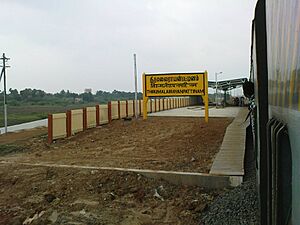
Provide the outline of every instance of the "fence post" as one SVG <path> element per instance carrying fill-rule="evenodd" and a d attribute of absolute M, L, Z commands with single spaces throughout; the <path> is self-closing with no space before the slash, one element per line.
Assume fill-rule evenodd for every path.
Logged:
<path fill-rule="evenodd" d="M 112 121 L 112 115 L 111 102 L 108 102 L 108 120 L 110 124 Z"/>
<path fill-rule="evenodd" d="M 118 99 L 118 119 L 121 119 L 121 112 L 120 107 L 121 109 L 120 105 L 120 101 Z"/>
<path fill-rule="evenodd" d="M 53 140 L 53 118 L 52 114 L 48 114 L 48 143 L 51 144 Z"/>
<path fill-rule="evenodd" d="M 141 106 L 142 108 L 141 104 L 141 100 L 137 100 L 139 101 L 139 115 L 142 115 L 142 113 Z"/>
<path fill-rule="evenodd" d="M 72 118 L 71 110 L 67 110 L 66 115 L 66 127 L 67 137 L 70 137 L 72 132 L 71 122 L 72 120 L 71 116 Z"/>
<path fill-rule="evenodd" d="M 159 111 L 161 111 L 161 99 L 159 99 Z"/>
<path fill-rule="evenodd" d="M 133 117 L 135 117 L 135 100 L 133 100 Z"/>
<path fill-rule="evenodd" d="M 99 105 L 96 105 L 96 126 L 100 126 L 100 112 Z"/>
<path fill-rule="evenodd" d="M 83 130 L 84 132 L 87 128 L 87 109 L 85 108 L 83 108 Z"/>
<path fill-rule="evenodd" d="M 128 101 L 126 99 L 126 117 L 128 117 Z"/>

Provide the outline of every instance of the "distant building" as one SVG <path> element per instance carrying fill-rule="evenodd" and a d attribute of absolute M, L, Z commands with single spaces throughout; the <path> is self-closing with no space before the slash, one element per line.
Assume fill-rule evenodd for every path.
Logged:
<path fill-rule="evenodd" d="M 81 98 L 75 98 L 74 101 L 75 103 L 79 103 L 83 101 L 83 99 Z"/>
<path fill-rule="evenodd" d="M 92 89 L 90 88 L 86 88 L 85 90 L 84 88 L 84 93 L 92 93 Z"/>

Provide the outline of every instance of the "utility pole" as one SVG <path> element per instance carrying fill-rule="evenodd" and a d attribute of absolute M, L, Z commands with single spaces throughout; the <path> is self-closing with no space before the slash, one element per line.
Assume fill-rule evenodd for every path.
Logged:
<path fill-rule="evenodd" d="M 10 67 L 11 66 L 7 66 L 6 63 L 6 62 L 11 59 L 10 58 L 6 58 L 5 53 L 3 53 L 2 58 L 0 58 L 1 59 L 3 64 L 2 67 L 3 67 L 2 70 L 0 78 L 0 82 L 3 75 L 4 87 L 4 94 L 3 92 L 4 98 L 4 119 L 5 133 L 7 133 L 7 108 L 6 91 L 6 68 Z"/>
<path fill-rule="evenodd" d="M 135 85 L 135 118 L 138 119 L 138 106 L 137 102 L 138 104 L 137 93 L 137 71 L 136 58 L 136 54 L 134 54 L 134 69 Z"/>

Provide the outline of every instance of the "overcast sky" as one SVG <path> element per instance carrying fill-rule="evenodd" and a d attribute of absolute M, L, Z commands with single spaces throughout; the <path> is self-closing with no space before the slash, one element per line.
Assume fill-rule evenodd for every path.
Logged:
<path fill-rule="evenodd" d="M 214 80 L 215 72 L 223 71 L 219 79 L 225 79 L 249 76 L 249 55 L 251 31 L 251 24 L 256 0 L 84 0 L 0 0 L 0 19 L 1 23 L 0 38 L 0 53 L 5 52 L 7 56 L 11 58 L 7 78 L 8 87 L 22 89 L 27 87 L 42 89 L 48 92 L 56 92 L 63 89 L 78 92 L 83 92 L 84 88 L 92 88 L 93 92 L 97 90 L 121 90 L 134 91 L 133 70 L 133 53 L 137 53 L 138 73 L 140 86 L 142 72 L 168 72 L 201 71 L 208 70 L 210 80 Z"/>

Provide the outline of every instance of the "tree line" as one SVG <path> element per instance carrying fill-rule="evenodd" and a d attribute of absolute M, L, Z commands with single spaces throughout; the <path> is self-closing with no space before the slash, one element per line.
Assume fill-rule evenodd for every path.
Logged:
<path fill-rule="evenodd" d="M 42 90 L 38 89 L 25 88 L 25 89 L 19 91 L 16 89 L 10 88 L 7 94 L 7 101 L 9 105 L 16 106 L 23 104 L 40 105 L 54 105 L 77 104 L 83 104 L 95 102 L 100 103 L 106 103 L 115 100 L 119 100 L 134 99 L 134 92 L 130 92 L 122 91 L 115 90 L 111 92 L 99 90 L 94 94 L 89 92 L 81 93 L 75 93 L 68 90 L 62 90 L 57 93 L 48 93 Z M 3 103 L 3 91 L 0 94 L 0 102 Z M 142 97 L 142 93 L 138 93 L 138 98 L 141 99 Z"/>

